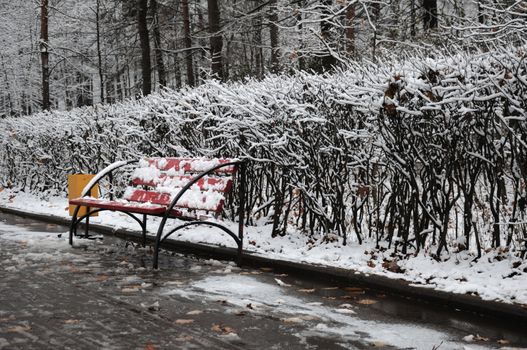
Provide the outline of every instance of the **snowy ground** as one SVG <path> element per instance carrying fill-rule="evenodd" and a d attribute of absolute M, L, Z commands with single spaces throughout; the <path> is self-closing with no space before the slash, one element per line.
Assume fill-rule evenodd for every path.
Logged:
<path fill-rule="evenodd" d="M 244 250 L 270 258 L 330 266 L 355 270 L 367 274 L 374 274 L 409 281 L 415 285 L 455 293 L 479 295 L 483 300 L 494 300 L 509 303 L 515 303 L 527 308 L 527 261 L 518 259 L 505 251 L 499 252 L 493 251 L 486 253 L 477 263 L 473 262 L 474 256 L 466 252 L 452 253 L 449 259 L 440 263 L 433 259 L 425 252 L 416 257 L 395 261 L 390 257 L 391 251 L 375 250 L 373 242 L 367 241 L 361 245 L 355 244 L 344 246 L 337 242 L 310 242 L 305 236 L 292 234 L 282 237 L 271 238 L 269 225 L 247 227 Z M 47 201 L 40 200 L 32 195 L 6 189 L 0 192 L 0 206 L 18 209 L 30 212 L 68 217 L 66 198 L 53 198 Z M 235 247 L 232 239 L 215 230 L 204 227 L 193 227 L 172 237 L 181 240 L 231 246 Z M 92 218 L 92 222 L 100 223 L 116 228 L 139 229 L 136 223 L 121 213 L 103 212 L 99 217 Z M 154 234 L 157 225 L 156 218 L 149 221 L 150 234 Z M 236 224 L 232 224 L 235 232 Z"/>

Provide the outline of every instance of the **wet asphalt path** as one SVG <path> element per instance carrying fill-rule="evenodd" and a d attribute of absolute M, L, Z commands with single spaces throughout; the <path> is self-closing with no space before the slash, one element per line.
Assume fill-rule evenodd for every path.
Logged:
<path fill-rule="evenodd" d="M 228 262 L 200 259 L 172 253 L 162 254 L 159 271 L 150 269 L 151 251 L 108 236 L 100 240 L 77 240 L 74 249 L 68 246 L 64 227 L 41 223 L 0 213 L 0 349 L 299 349 L 472 349 L 527 348 L 527 332 L 503 320 L 496 322 L 437 308 L 425 307 L 412 301 L 385 295 L 355 286 L 326 285 L 264 269 L 241 269 Z"/>

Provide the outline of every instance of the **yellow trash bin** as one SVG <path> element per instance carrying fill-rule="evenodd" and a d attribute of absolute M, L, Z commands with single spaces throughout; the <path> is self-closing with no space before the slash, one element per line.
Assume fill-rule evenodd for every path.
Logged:
<path fill-rule="evenodd" d="M 72 175 L 68 175 L 68 199 L 72 199 L 79 198 L 84 188 L 91 180 L 95 175 L 91 174 L 74 174 Z M 99 198 L 99 189 L 98 184 L 92 188 L 90 196 L 95 198 Z M 84 216 L 87 212 L 87 207 L 82 206 L 78 213 L 78 217 Z M 69 205 L 69 215 L 72 216 L 76 205 Z M 97 216 L 99 213 L 95 213 L 89 216 Z"/>

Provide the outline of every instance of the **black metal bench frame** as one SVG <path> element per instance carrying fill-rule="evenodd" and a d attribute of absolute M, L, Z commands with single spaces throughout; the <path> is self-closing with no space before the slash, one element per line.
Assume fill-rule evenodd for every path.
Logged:
<path fill-rule="evenodd" d="M 171 235 L 181 229 L 194 225 L 209 225 L 220 229 L 229 235 L 237 243 L 237 264 L 241 265 L 243 242 L 245 197 L 246 165 L 245 161 L 233 161 L 226 163 L 220 164 L 200 173 L 196 175 L 183 187 L 166 208 L 165 213 L 161 215 L 143 214 L 142 220 L 134 214 L 139 214 L 130 211 L 106 209 L 99 208 L 92 210 L 88 208 L 87 213 L 79 218 L 78 215 L 81 205 L 77 205 L 74 211 L 70 225 L 69 234 L 69 244 L 73 246 L 73 235 L 77 236 L 77 227 L 82 220 L 86 219 L 86 237 L 89 229 L 89 218 L 91 214 L 103 211 L 114 211 L 121 212 L 131 217 L 141 226 L 142 234 L 143 246 L 146 246 L 147 216 L 154 216 L 163 217 L 158 228 L 155 240 L 152 265 L 154 269 L 158 269 L 159 251 L 164 241 Z M 239 180 L 238 187 L 239 202 L 238 225 L 238 235 L 228 228 L 220 223 L 170 215 L 176 206 L 179 200 L 184 194 L 189 189 L 202 178 L 210 174 L 219 169 L 228 166 L 234 166 L 238 167 L 238 176 Z M 131 160 L 97 174 L 97 180 L 92 183 L 90 187 L 84 189 L 81 197 L 88 195 L 96 184 L 103 178 L 110 175 L 113 171 L 127 165 L 139 162 L 139 160 Z M 176 218 L 187 222 L 176 227 L 163 236 L 163 232 L 166 224 L 169 218 Z"/>

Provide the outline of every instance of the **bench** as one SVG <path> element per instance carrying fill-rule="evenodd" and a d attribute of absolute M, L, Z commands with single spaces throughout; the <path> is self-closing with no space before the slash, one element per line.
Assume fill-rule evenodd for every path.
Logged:
<path fill-rule="evenodd" d="M 147 159 L 115 162 L 98 173 L 85 187 L 80 197 L 69 201 L 70 204 L 76 206 L 73 214 L 69 232 L 69 244 L 73 245 L 73 236 L 77 236 L 77 225 L 86 218 L 86 225 L 89 226 L 89 216 L 94 213 L 107 210 L 121 212 L 131 217 L 141 226 L 143 245 L 146 245 L 147 217 L 152 216 L 162 217 L 155 239 L 153 262 L 153 268 L 158 269 L 159 246 L 173 233 L 188 226 L 204 224 L 221 229 L 236 241 L 238 264 L 240 264 L 243 244 L 243 232 L 245 193 L 245 162 L 235 159 L 177 158 L 149 158 Z M 117 169 L 133 163 L 138 163 L 121 199 L 97 199 L 89 196 L 93 187 L 104 177 L 109 175 Z M 232 184 L 238 174 L 239 216 L 238 231 L 237 235 L 221 223 L 209 220 L 217 217 L 223 210 L 226 197 L 234 190 Z M 169 218 L 178 218 L 184 222 L 163 235 L 166 223 Z M 78 217 L 79 209 L 83 206 L 88 207 L 87 214 Z"/>

